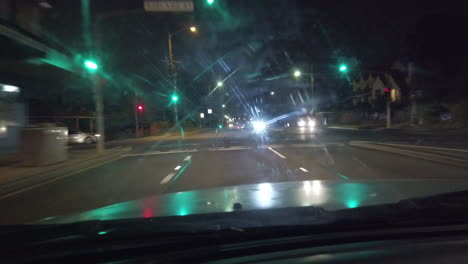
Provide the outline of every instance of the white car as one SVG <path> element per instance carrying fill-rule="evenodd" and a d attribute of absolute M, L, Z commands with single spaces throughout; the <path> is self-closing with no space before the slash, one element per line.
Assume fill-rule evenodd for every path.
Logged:
<path fill-rule="evenodd" d="M 68 134 L 68 142 L 72 144 L 91 144 L 97 142 L 100 136 L 99 134 L 89 133 L 84 132 L 77 130 L 70 130 Z"/>

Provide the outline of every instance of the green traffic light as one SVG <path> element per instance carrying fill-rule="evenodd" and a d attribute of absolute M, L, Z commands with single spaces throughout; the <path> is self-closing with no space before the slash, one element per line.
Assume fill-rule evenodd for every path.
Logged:
<path fill-rule="evenodd" d="M 91 70 L 95 70 L 99 68 L 98 67 L 97 63 L 93 62 L 95 61 L 90 60 L 86 60 L 84 63 L 85 67 Z"/>
<path fill-rule="evenodd" d="M 206 0 L 206 2 L 208 5 L 212 5 L 214 2 L 214 0 Z"/>
<path fill-rule="evenodd" d="M 171 99 L 172 99 L 173 102 L 177 102 L 178 100 L 178 96 L 177 95 L 173 95 Z"/>
<path fill-rule="evenodd" d="M 346 72 L 347 70 L 347 66 L 345 64 L 341 64 L 339 68 L 339 71 L 342 72 Z"/>

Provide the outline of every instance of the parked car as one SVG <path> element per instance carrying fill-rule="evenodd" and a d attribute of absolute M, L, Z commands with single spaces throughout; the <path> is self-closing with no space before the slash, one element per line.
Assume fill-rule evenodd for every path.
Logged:
<path fill-rule="evenodd" d="M 78 130 L 72 130 L 69 130 L 68 137 L 68 142 L 72 144 L 90 144 L 94 143 L 99 139 L 100 135 L 98 134 L 93 133 L 89 133 Z"/>

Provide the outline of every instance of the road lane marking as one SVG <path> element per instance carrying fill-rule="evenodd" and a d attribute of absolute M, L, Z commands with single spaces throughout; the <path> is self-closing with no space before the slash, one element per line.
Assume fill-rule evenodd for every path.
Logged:
<path fill-rule="evenodd" d="M 66 178 L 82 172 L 90 169 L 95 168 L 114 161 L 118 160 L 122 158 L 122 156 L 120 156 L 115 158 L 95 165 L 78 170 L 52 179 L 47 180 L 47 181 L 18 190 L 10 193 L 5 194 L 1 196 L 0 195 L 0 200 L 6 198 L 16 195 L 21 193 L 50 183 L 55 182 L 64 178 Z"/>
<path fill-rule="evenodd" d="M 179 165 L 178 166 L 174 168 L 174 170 L 178 170 L 182 167 Z"/>
<path fill-rule="evenodd" d="M 204 152 L 227 151 L 249 150 L 256 149 L 263 149 L 267 148 L 271 150 L 276 154 L 284 159 L 287 157 L 272 149 L 274 148 L 303 148 L 301 147 L 308 148 L 325 148 L 330 145 L 337 146 L 344 146 L 344 143 L 327 143 L 325 144 L 301 144 L 283 145 L 279 144 L 269 145 L 247 146 L 241 146 L 219 147 L 210 148 L 194 149 L 180 150 L 160 151 L 156 151 L 141 153 L 124 154 L 120 157 L 133 157 L 140 156 L 159 155 L 170 154 L 183 153 Z M 183 161 L 189 161 L 192 156 L 187 156 Z"/>
<path fill-rule="evenodd" d="M 350 180 L 348 177 L 340 173 L 336 172 L 336 175 L 346 180 Z"/>
<path fill-rule="evenodd" d="M 286 159 L 286 157 L 272 148 L 270 147 L 267 148 L 278 156 L 284 159 Z"/>
<path fill-rule="evenodd" d="M 246 146 L 234 146 L 232 147 L 222 147 L 212 148 L 208 148 L 208 151 L 227 151 L 240 150 L 244 150 L 251 149 L 250 147 Z"/>
<path fill-rule="evenodd" d="M 326 128 L 330 129 L 334 129 L 349 130 L 362 130 L 358 128 L 349 127 L 345 127 L 333 126 L 329 126 Z M 369 129 L 362 129 L 363 130 L 371 130 Z"/>
<path fill-rule="evenodd" d="M 127 154 L 120 156 L 123 157 L 142 156 L 153 155 L 173 154 L 180 153 L 187 153 L 196 152 L 200 151 L 196 149 L 193 149 L 189 150 L 177 150 L 162 152 L 159 151 L 142 153 Z"/>
<path fill-rule="evenodd" d="M 165 184 L 171 180 L 172 180 L 172 179 L 175 175 L 175 173 L 171 173 L 167 175 L 160 183 L 161 184 Z"/>
<path fill-rule="evenodd" d="M 299 168 L 299 169 L 304 172 L 308 172 L 308 170 L 302 167 Z"/>

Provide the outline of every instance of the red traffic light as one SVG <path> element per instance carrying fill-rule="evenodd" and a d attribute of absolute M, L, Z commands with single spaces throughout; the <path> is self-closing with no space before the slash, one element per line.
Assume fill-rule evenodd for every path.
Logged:
<path fill-rule="evenodd" d="M 137 108 L 139 112 L 142 112 L 143 110 L 143 106 L 142 105 L 138 105 Z"/>
<path fill-rule="evenodd" d="M 392 90 L 389 88 L 384 88 L 384 92 L 387 93 L 388 93 Z"/>

